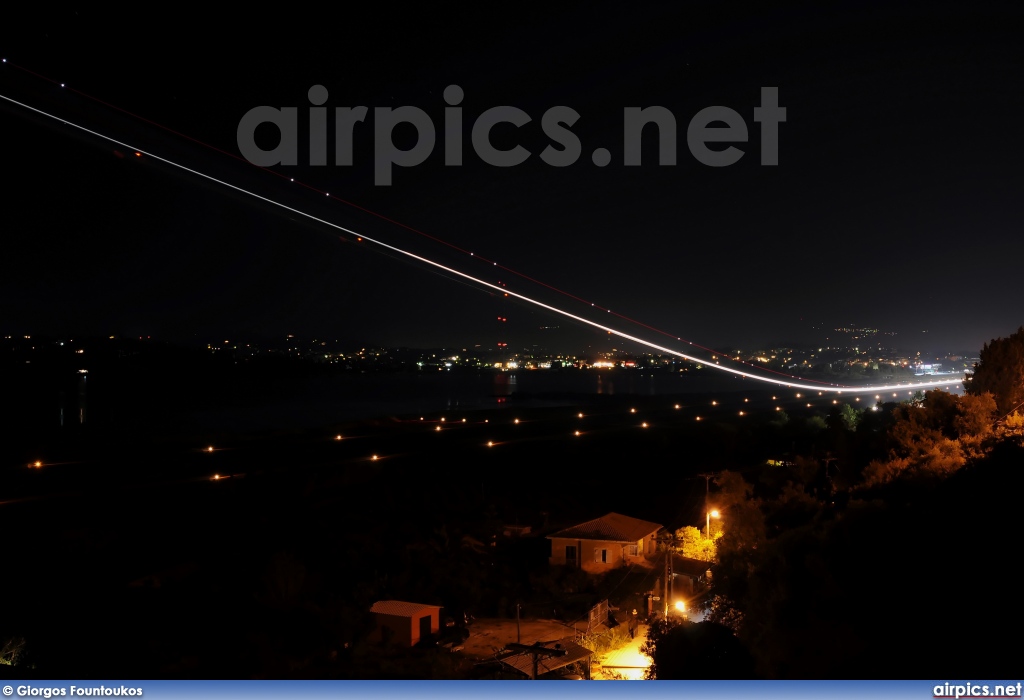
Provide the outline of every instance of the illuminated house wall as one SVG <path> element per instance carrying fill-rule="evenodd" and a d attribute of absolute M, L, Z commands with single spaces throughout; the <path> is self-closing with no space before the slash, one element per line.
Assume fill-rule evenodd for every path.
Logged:
<path fill-rule="evenodd" d="M 662 525 L 615 513 L 610 513 L 599 518 L 559 531 L 547 537 L 551 542 L 550 566 L 568 566 L 581 569 L 590 573 L 601 573 L 626 565 L 645 562 L 655 557 L 655 537 Z"/>

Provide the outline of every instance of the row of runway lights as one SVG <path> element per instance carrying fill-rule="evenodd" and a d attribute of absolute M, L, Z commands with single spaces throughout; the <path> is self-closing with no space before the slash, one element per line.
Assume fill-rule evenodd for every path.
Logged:
<path fill-rule="evenodd" d="M 442 432 L 441 423 L 448 423 L 447 418 L 443 416 L 436 421 L 434 432 Z M 489 440 L 486 445 L 489 449 L 501 443 Z M 374 462 L 382 459 L 378 454 L 373 454 L 369 459 Z M 468 422 L 466 418 L 453 422 L 457 426 Z M 575 438 L 582 436 L 583 432 L 576 429 L 573 434 Z M 520 418 L 515 418 L 510 422 L 516 426 L 521 423 Z M 345 438 L 339 434 L 334 437 L 334 441 L 341 441 Z M 711 406 L 716 407 L 720 405 L 720 401 L 712 400 Z M 646 429 L 650 424 L 646 421 L 641 423 L 640 427 Z M 680 404 L 674 404 L 674 410 L 680 410 L 684 407 Z M 582 419 L 587 416 L 582 412 L 578 412 L 577 418 Z M 740 410 L 737 415 L 742 416 L 748 415 L 747 411 Z M 630 414 L 637 414 L 637 408 L 630 408 Z M 697 414 L 694 421 L 700 421 L 704 418 Z M 804 398 L 800 392 L 794 396 L 798 399 Z M 840 400 L 834 399 L 831 404 L 838 405 Z M 425 422 L 426 418 L 421 416 L 417 422 Z M 490 424 L 489 419 L 484 419 L 481 424 Z M 774 410 L 781 411 L 783 407 L 776 405 Z M 875 400 L 881 401 L 881 394 L 875 396 Z M 813 403 L 807 402 L 806 407 L 813 408 Z M 750 398 L 744 398 L 744 403 L 750 403 Z M 899 393 L 895 392 L 891 395 L 896 399 Z M 860 397 L 855 397 L 854 402 L 860 402 Z M 778 400 L 778 396 L 772 396 L 772 400 Z M 872 410 L 877 410 L 877 406 L 872 406 Z M 818 392 L 819 397 L 825 392 Z M 908 392 L 911 397 L 914 392 Z"/>
<path fill-rule="evenodd" d="M 447 419 L 442 415 L 434 428 L 434 432 L 441 432 L 441 423 L 446 423 Z M 29 464 L 29 469 L 41 469 L 45 466 L 43 462 L 37 461 Z M 378 462 L 382 457 L 378 454 L 373 454 L 369 457 L 371 462 Z M 211 445 L 203 448 L 204 452 L 211 453 L 218 450 Z M 493 440 L 487 440 L 486 447 L 492 447 L 501 444 Z M 572 433 L 573 437 L 579 437 L 583 435 L 583 431 L 577 430 Z M 225 478 L 216 473 L 212 478 L 214 482 Z M 712 407 L 718 407 L 722 403 L 716 399 L 711 402 Z M 342 435 L 335 435 L 334 438 L 337 443 L 344 439 Z M 586 414 L 582 412 L 576 414 L 578 419 L 586 418 Z M 877 394 L 873 396 L 877 401 L 882 401 L 882 394 Z M 695 415 L 694 422 L 703 420 L 702 415 Z M 649 424 L 645 421 L 640 424 L 640 428 L 648 428 Z M 683 406 L 678 403 L 672 407 L 679 411 Z M 466 418 L 455 423 L 458 425 L 467 423 Z M 519 419 L 512 419 L 512 425 L 519 425 Z M 740 410 L 738 415 L 747 415 L 748 411 Z M 750 403 L 751 398 L 744 398 L 742 403 Z M 833 399 L 833 405 L 839 405 L 839 399 Z M 811 408 L 815 405 L 808 400 L 807 407 Z M 630 408 L 630 413 L 637 413 L 637 408 Z M 899 392 L 893 392 L 893 398 L 898 398 Z M 775 410 L 782 411 L 782 406 L 776 405 Z M 490 419 L 484 419 L 483 424 L 490 424 Z M 797 393 L 796 398 L 804 398 L 803 394 Z M 772 396 L 772 401 L 778 401 L 778 396 Z M 878 406 L 871 406 L 871 410 L 878 410 Z M 854 401 L 860 401 L 860 396 L 855 396 Z M 420 420 L 413 423 L 425 421 L 421 414 Z M 823 396 L 824 392 L 819 391 L 817 396 Z M 907 395 L 913 396 L 913 392 L 908 390 Z"/>
<path fill-rule="evenodd" d="M 441 432 L 443 427 L 439 424 L 448 421 L 442 415 L 434 429 L 435 432 Z M 42 468 L 44 463 L 38 460 L 28 464 L 30 468 Z M 217 451 L 212 445 L 201 450 L 206 453 L 212 453 Z M 369 461 L 377 461 L 381 459 L 379 455 L 372 454 Z M 576 429 L 573 434 L 576 438 L 582 436 L 583 432 Z M 500 443 L 488 440 L 487 447 L 493 447 Z M 712 400 L 710 406 L 715 407 L 720 405 L 720 401 Z M 641 422 L 640 427 L 645 429 L 649 427 L 649 422 Z M 339 434 L 334 437 L 334 441 L 343 441 L 343 436 Z M 748 415 L 748 411 L 740 410 L 737 415 L 742 416 Z M 455 424 L 467 424 L 467 419 L 463 418 Z M 676 410 L 683 409 L 681 404 L 676 404 L 672 407 Z M 517 425 L 521 422 L 519 418 L 514 418 L 512 424 Z M 583 419 L 586 415 L 581 412 L 577 414 L 577 418 Z M 219 475 L 213 475 L 212 480 L 219 480 L 223 478 Z M 694 421 L 700 421 L 704 418 L 697 414 Z M 630 414 L 636 414 L 637 408 L 630 408 Z M 804 396 L 798 392 L 795 396 L 798 400 Z M 831 404 L 838 405 L 840 400 L 834 399 Z M 783 407 L 776 405 L 774 410 L 781 411 Z M 875 399 L 881 401 L 881 395 L 875 395 Z M 811 408 L 814 404 L 807 402 L 806 407 Z M 893 392 L 892 397 L 898 397 L 898 392 Z M 749 403 L 750 398 L 744 398 L 744 403 Z M 859 402 L 861 397 L 855 397 L 855 402 Z M 773 396 L 771 400 L 778 400 L 778 396 Z M 418 421 L 425 421 L 425 417 L 420 417 Z M 483 423 L 488 424 L 490 419 L 485 419 Z M 871 410 L 877 410 L 877 406 L 873 406 Z M 824 392 L 818 392 L 819 397 Z M 907 392 L 912 396 L 914 392 Z"/>

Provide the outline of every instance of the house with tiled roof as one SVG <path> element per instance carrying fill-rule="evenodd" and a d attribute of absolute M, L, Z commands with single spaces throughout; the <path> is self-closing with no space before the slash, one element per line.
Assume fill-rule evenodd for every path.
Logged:
<path fill-rule="evenodd" d="M 440 628 L 440 606 L 393 600 L 376 601 L 370 609 L 375 621 L 375 626 L 369 641 L 410 647 L 427 638 L 438 633 Z"/>
<path fill-rule="evenodd" d="M 549 561 L 552 566 L 567 566 L 583 570 L 589 573 L 603 573 L 618 567 L 636 564 L 645 565 L 656 557 L 656 534 L 664 527 L 660 524 L 642 520 L 617 513 L 609 513 L 600 517 L 556 532 L 547 536 L 551 543 L 551 551 Z"/>

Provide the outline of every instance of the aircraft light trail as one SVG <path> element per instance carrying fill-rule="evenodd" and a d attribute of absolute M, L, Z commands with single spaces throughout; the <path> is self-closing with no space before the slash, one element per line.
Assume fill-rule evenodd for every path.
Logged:
<path fill-rule="evenodd" d="M 460 271 L 450 267 L 326 220 L 160 156 L 13 99 L 1 94 L 0 99 L 32 112 L 61 123 L 194 175 L 355 237 L 492 290 L 505 294 L 551 312 L 636 343 L 645 347 L 720 371 L 772 385 L 804 390 L 855 393 L 949 387 L 951 380 L 868 386 L 857 386 L 808 384 L 767 377 L 722 365 L 663 346 L 588 319 Z"/>

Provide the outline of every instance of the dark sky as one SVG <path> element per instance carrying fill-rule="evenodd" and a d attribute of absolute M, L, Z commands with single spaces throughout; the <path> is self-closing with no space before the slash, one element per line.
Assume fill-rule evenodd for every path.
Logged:
<path fill-rule="evenodd" d="M 802 5 L 756 9 L 590 4 L 477 9 L 393 6 L 300 16 L 247 13 L 163 16 L 151 9 L 136 17 L 82 10 L 6 23 L 0 33 L 0 93 L 127 143 L 357 231 L 659 343 L 668 337 L 625 321 L 617 313 L 703 345 L 750 345 L 808 337 L 814 326 L 860 325 L 889 330 L 906 350 L 969 351 L 1024 324 L 1020 282 L 1024 224 L 1024 54 L 1019 47 L 1020 10 L 937 4 L 929 10 Z M 533 345 L 572 350 L 610 342 L 606 334 L 449 276 L 279 209 L 5 102 L 0 107 L 5 166 L 0 273 L 0 331 L 5 333 L 142 334 L 175 339 L 278 337 L 286 333 L 397 345 Z M 374 108 L 420 107 L 436 126 L 437 142 L 424 164 L 395 170 L 391 186 L 374 185 Z M 260 170 L 241 159 L 235 133 L 244 113 L 258 105 L 299 108 L 299 165 Z M 367 106 L 371 114 L 355 129 L 353 165 L 308 166 L 307 91 L 315 84 L 328 89 L 326 108 Z M 749 129 L 739 162 L 719 169 L 700 163 L 687 149 L 687 124 L 700 110 L 720 104 L 737 111 Z M 624 108 L 656 106 L 676 116 L 677 164 L 658 166 L 654 126 L 645 129 L 642 166 L 623 165 Z M 532 153 L 524 163 L 505 169 L 486 164 L 474 153 L 469 130 L 482 111 L 505 104 L 521 108 L 533 119 L 527 125 L 496 125 L 491 140 L 499 149 L 521 145 Z M 579 160 L 564 168 L 546 164 L 539 155 L 552 141 L 540 124 L 546 109 L 564 105 L 581 115 L 571 129 L 583 146 Z M 773 86 L 788 117 L 779 127 L 779 165 L 760 164 L 761 133 L 754 116 L 762 87 Z M 463 166 L 444 166 L 444 88 L 462 87 Z M 325 196 L 325 192 L 427 234 L 423 236 Z M 398 146 L 411 147 L 416 133 L 408 125 L 393 132 Z M 599 146 L 612 154 L 607 168 L 591 162 Z M 569 292 L 562 296 L 515 273 Z"/>

